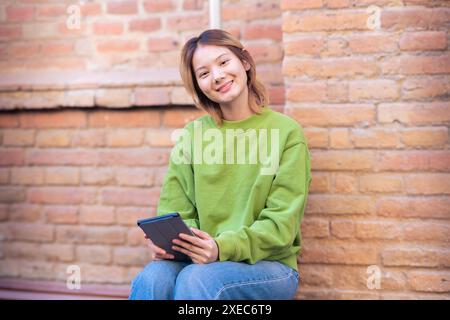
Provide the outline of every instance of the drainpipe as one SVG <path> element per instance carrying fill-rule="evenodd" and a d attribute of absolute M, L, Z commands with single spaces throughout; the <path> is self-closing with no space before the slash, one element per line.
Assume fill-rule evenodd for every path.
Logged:
<path fill-rule="evenodd" d="M 209 0 L 209 28 L 212 29 L 221 29 L 221 11 L 220 0 Z"/>

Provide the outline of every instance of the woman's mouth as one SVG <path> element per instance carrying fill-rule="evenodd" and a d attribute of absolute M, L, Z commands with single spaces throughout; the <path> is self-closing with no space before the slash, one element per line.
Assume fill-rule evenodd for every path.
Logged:
<path fill-rule="evenodd" d="M 229 91 L 232 86 L 233 82 L 232 80 L 230 81 L 226 84 L 221 87 L 218 91 L 221 93 L 225 93 Z"/>

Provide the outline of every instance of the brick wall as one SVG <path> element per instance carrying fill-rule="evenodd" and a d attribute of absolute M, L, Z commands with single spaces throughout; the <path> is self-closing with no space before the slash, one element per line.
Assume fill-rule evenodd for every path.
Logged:
<path fill-rule="evenodd" d="M 304 126 L 312 153 L 313 182 L 302 230 L 305 236 L 304 251 L 299 260 L 302 277 L 302 286 L 298 293 L 298 298 L 384 298 L 449 298 L 450 286 L 450 209 L 450 158 L 448 134 L 450 119 L 449 89 L 450 57 L 448 47 L 448 24 L 450 20 L 449 1 L 399 0 L 313 0 L 295 1 L 285 0 L 280 2 L 283 12 L 283 41 L 285 52 L 283 67 L 286 89 L 286 112 Z M 374 265 L 381 275 L 380 289 L 371 289 L 373 271 L 367 267 Z M 377 15 L 381 24 L 376 27 Z"/>
<path fill-rule="evenodd" d="M 450 298 L 450 223 L 448 127 L 450 123 L 448 29 L 450 10 L 448 1 L 400 0 L 352 0 L 244 1 L 222 1 L 223 28 L 238 36 L 255 58 L 258 73 L 270 92 L 271 106 L 290 115 L 304 127 L 312 154 L 313 182 L 303 225 L 304 250 L 299 259 L 301 278 L 298 299 L 397 298 Z M 170 132 L 200 115 L 184 92 L 178 73 L 179 52 L 184 41 L 208 27 L 208 2 L 195 0 L 149 1 L 90 1 L 82 5 L 75 1 L 5 1 L 0 7 L 0 279 L 67 281 L 67 266 L 80 265 L 83 284 L 126 285 L 149 259 L 142 232 L 134 226 L 136 219 L 154 214 L 171 147 Z M 80 30 L 68 29 L 66 8 L 77 3 L 81 11 Z M 381 272 L 380 288 L 368 289 L 369 265 Z M 373 13 L 365 10 L 374 3 L 379 8 L 381 27 L 373 29 Z"/>

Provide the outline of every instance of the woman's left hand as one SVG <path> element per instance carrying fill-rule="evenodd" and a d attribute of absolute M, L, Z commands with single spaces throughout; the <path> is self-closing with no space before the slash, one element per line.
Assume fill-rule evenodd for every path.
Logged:
<path fill-rule="evenodd" d="M 179 234 L 180 239 L 174 239 L 173 242 L 174 243 L 173 250 L 181 252 L 187 255 L 191 258 L 194 263 L 200 264 L 204 264 L 214 262 L 218 260 L 218 248 L 217 244 L 213 238 L 207 233 L 195 228 L 190 228 L 197 237 L 192 236 L 184 234 Z"/>

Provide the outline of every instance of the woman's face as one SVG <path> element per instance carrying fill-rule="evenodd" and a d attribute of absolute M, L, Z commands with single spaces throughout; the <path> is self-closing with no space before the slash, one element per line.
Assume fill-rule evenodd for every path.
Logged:
<path fill-rule="evenodd" d="M 211 100 L 220 104 L 226 104 L 233 101 L 242 94 L 248 92 L 246 70 L 250 70 L 250 65 L 246 62 L 242 63 L 240 59 L 236 56 L 226 47 L 209 45 L 199 45 L 194 53 L 192 62 L 196 80 L 203 93 Z"/>

